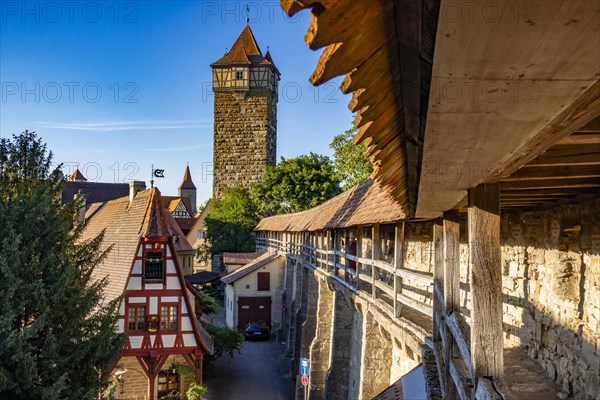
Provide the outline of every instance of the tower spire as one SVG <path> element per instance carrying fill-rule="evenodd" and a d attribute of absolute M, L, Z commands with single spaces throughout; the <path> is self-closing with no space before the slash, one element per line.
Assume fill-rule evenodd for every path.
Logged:
<path fill-rule="evenodd" d="M 179 197 L 185 197 L 189 198 L 191 204 L 192 210 L 189 211 L 194 215 L 197 211 L 196 206 L 196 202 L 197 192 L 195 184 L 193 183 L 189 167 L 189 162 L 185 170 L 182 182 L 179 187 L 178 191 Z"/>

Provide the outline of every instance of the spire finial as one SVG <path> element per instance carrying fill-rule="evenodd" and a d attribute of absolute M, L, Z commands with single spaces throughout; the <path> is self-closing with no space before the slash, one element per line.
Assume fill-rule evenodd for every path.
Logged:
<path fill-rule="evenodd" d="M 246 10 L 245 8 L 246 14 L 246 24 L 248 27 L 249 23 L 249 7 L 247 3 L 246 6 Z"/>

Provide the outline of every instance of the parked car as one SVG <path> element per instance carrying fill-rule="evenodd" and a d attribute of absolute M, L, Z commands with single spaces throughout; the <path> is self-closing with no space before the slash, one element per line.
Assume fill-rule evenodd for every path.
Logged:
<path fill-rule="evenodd" d="M 261 321 L 262 322 L 251 322 L 247 324 L 244 330 L 244 334 L 245 340 L 263 339 L 270 340 L 270 329 L 265 323 Z"/>

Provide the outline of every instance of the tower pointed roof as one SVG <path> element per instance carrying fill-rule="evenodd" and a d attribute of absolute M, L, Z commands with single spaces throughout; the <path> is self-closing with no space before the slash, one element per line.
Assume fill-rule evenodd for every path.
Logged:
<path fill-rule="evenodd" d="M 250 27 L 246 25 L 237 39 L 229 51 L 221 58 L 212 64 L 211 67 L 228 65 L 233 64 L 257 64 L 272 63 L 272 61 L 265 58 L 262 53 L 254 36 Z"/>
<path fill-rule="evenodd" d="M 76 169 L 69 179 L 71 181 L 83 181 L 83 182 L 87 181 L 87 180 L 81 172 L 77 169 Z"/>
<path fill-rule="evenodd" d="M 182 182 L 179 187 L 179 189 L 196 189 L 196 187 L 192 180 L 191 174 L 189 168 L 189 166 L 186 166 L 186 168 Z"/>

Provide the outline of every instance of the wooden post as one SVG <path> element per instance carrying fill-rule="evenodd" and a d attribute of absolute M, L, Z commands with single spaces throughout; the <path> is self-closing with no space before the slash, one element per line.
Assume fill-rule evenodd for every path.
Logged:
<path fill-rule="evenodd" d="M 444 213 L 443 226 L 443 241 L 444 263 L 443 292 L 446 318 L 455 312 L 460 312 L 460 271 L 459 232 L 458 211 L 449 211 Z M 457 390 L 454 386 L 450 371 L 450 359 L 459 355 L 454 343 L 451 331 L 446 323 L 444 323 L 444 347 L 443 351 L 444 357 L 444 374 L 446 385 L 446 396 L 449 400 L 453 400 L 458 398 Z"/>
<path fill-rule="evenodd" d="M 503 375 L 503 340 L 502 317 L 502 282 L 500 236 L 499 184 L 482 184 L 469 190 L 468 225 L 469 247 L 469 259 L 471 275 L 470 288 L 472 298 L 471 351 L 474 370 L 476 377 L 488 377 L 492 379 L 501 379 Z"/>
<path fill-rule="evenodd" d="M 444 265 L 444 258 L 443 237 L 442 220 L 436 219 L 433 224 L 432 238 L 434 251 L 433 276 L 433 333 L 432 338 L 434 346 L 434 351 L 442 395 L 446 399 L 446 389 L 448 382 L 445 375 L 445 371 L 448 360 L 444 360 L 443 353 L 442 329 L 445 324 L 444 319 L 444 309 L 442 287 L 443 289 Z"/>
<path fill-rule="evenodd" d="M 372 260 L 379 260 L 380 256 L 381 243 L 380 242 L 380 225 L 376 223 L 373 227 L 372 238 Z M 379 278 L 379 271 L 377 267 L 372 262 L 372 295 L 373 299 L 377 299 L 377 290 L 376 283 Z"/>
<path fill-rule="evenodd" d="M 399 318 L 402 307 L 402 303 L 398 301 L 398 294 L 402 292 L 402 278 L 398 274 L 400 269 L 404 268 L 404 261 L 403 257 L 404 253 L 404 233 L 405 221 L 400 221 L 396 223 L 395 232 L 395 238 L 394 243 L 395 247 L 394 260 L 394 298 L 393 302 L 394 306 L 394 316 Z"/>
<path fill-rule="evenodd" d="M 345 282 L 349 282 L 349 261 L 347 257 L 348 255 L 349 239 L 350 235 L 349 233 L 349 229 L 345 229 L 344 232 L 344 280 Z"/>
<path fill-rule="evenodd" d="M 202 359 L 203 355 L 202 351 L 196 350 L 195 355 L 195 383 L 199 385 L 202 384 L 202 367 L 203 361 Z"/>
<path fill-rule="evenodd" d="M 329 250 L 330 252 L 332 248 L 331 237 L 331 230 L 327 230 L 326 242 L 327 244 L 327 250 L 328 254 L 326 254 L 326 270 L 328 273 L 332 270 L 331 269 L 329 262 L 331 261 L 330 258 L 333 259 L 329 253 Z"/>
<path fill-rule="evenodd" d="M 444 305 L 440 300 L 439 294 L 443 289 L 444 267 L 444 253 L 443 242 L 442 221 L 439 219 L 435 219 L 433 226 L 433 234 L 432 234 L 434 250 L 433 286 L 433 341 L 437 342 L 441 341 L 441 336 L 439 323 L 443 323 L 443 314 Z"/>
<path fill-rule="evenodd" d="M 334 229 L 333 231 L 332 229 L 333 236 L 332 234 L 333 246 L 333 273 L 336 277 L 338 274 L 338 270 L 337 265 L 338 259 L 337 255 L 338 247 L 338 241 L 339 231 Z"/>
<path fill-rule="evenodd" d="M 362 257 L 362 226 L 359 225 L 357 228 L 357 233 L 356 238 L 357 242 L 356 247 L 356 255 L 357 259 L 356 266 L 356 291 L 360 290 L 360 276 L 362 268 L 362 263 L 358 262 L 358 258 Z"/>

